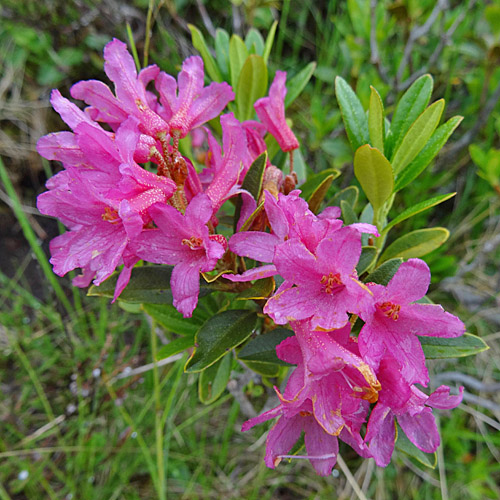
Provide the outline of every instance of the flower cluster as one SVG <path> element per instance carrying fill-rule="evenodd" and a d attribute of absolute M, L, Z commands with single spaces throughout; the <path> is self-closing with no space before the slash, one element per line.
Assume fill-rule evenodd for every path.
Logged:
<path fill-rule="evenodd" d="M 205 87 L 203 60 L 196 55 L 185 60 L 177 79 L 163 72 L 154 64 L 137 73 L 134 61 L 123 42 L 114 39 L 104 49 L 105 71 L 114 86 L 114 92 L 103 82 L 93 80 L 77 82 L 71 89 L 71 96 L 88 104 L 84 112 L 54 89 L 50 102 L 73 132 L 52 133 L 41 138 L 37 146 L 39 154 L 48 159 L 61 161 L 65 169 L 47 182 L 48 191 L 38 197 L 39 212 L 59 218 L 69 230 L 51 242 L 52 263 L 56 274 L 61 275 L 80 267 L 83 272 L 72 281 L 77 286 L 100 285 L 118 266 L 123 265 L 115 290 L 115 300 L 129 282 L 133 266 L 140 260 L 174 266 L 171 282 L 174 305 L 186 317 L 190 317 L 198 301 L 200 272 L 212 271 L 228 247 L 226 239 L 216 232 L 218 210 L 227 199 L 238 194 L 243 196 L 242 221 L 255 207 L 257 202 L 240 186 L 254 158 L 267 149 L 263 138 L 271 125 L 282 122 L 288 131 L 284 138 L 276 138 L 288 152 L 299 145 L 286 123 L 282 96 L 280 108 L 275 95 L 284 96 L 286 75 L 279 72 L 270 90 L 271 97 L 261 99 L 257 112 L 264 122 L 250 121 L 240 123 L 231 112 L 220 116 L 223 142 L 222 148 L 207 129 L 209 150 L 205 156 L 207 167 L 199 174 L 190 160 L 179 152 L 179 141 L 191 132 L 199 135 L 203 124 L 219 116 L 229 102 L 235 97 L 228 83 L 213 83 Z M 277 193 L 284 183 L 280 171 L 269 164 L 266 173 Z M 156 91 L 147 90 L 151 83 Z"/>
<path fill-rule="evenodd" d="M 379 235 L 376 226 L 363 223 L 344 225 L 338 207 L 328 207 L 316 216 L 295 187 L 297 179 L 293 171 L 293 151 L 300 145 L 285 119 L 286 74 L 278 71 L 266 97 L 257 100 L 254 106 L 258 120 L 239 122 L 232 113 L 221 114 L 235 96 L 229 84 L 222 82 L 204 86 L 203 60 L 196 56 L 186 59 L 176 80 L 153 65 L 137 72 L 133 59 L 122 42 L 114 40 L 104 48 L 105 70 L 115 89 L 99 81 L 82 81 L 71 87 L 71 96 L 88 104 L 83 111 L 54 89 L 50 102 L 72 131 L 53 133 L 39 139 L 38 152 L 47 159 L 60 161 L 65 168 L 46 183 L 49 190 L 38 197 L 39 212 L 59 218 L 69 230 L 51 242 L 52 264 L 58 276 L 80 267 L 83 272 L 72 281 L 77 286 L 99 285 L 122 265 L 114 296 L 115 300 L 130 281 L 133 266 L 140 261 L 172 265 L 171 286 L 174 306 L 187 318 L 197 306 L 201 274 L 215 270 L 238 289 L 241 283 L 276 276 L 280 285 L 262 309 L 278 325 L 289 324 L 295 334 L 277 346 L 277 356 L 295 367 L 283 391 L 276 389 L 281 404 L 244 424 L 244 429 L 278 416 L 278 421 L 268 434 L 266 464 L 273 469 L 304 432 L 307 457 L 320 475 L 330 474 L 338 453 L 338 438 L 347 443 L 362 457 L 373 457 L 380 467 L 389 464 L 396 440 L 396 421 L 411 441 L 424 452 L 434 452 L 440 441 L 431 408 L 452 408 L 460 403 L 461 395 L 452 396 L 448 387 L 440 386 L 428 397 L 416 385 L 428 387 L 429 377 L 418 336 L 455 337 L 464 334 L 464 323 L 437 305 L 417 302 L 426 294 L 431 279 L 428 266 L 416 258 L 403 263 L 387 285 L 361 282 L 356 270 L 362 251 L 362 234 Z M 267 150 L 264 134 L 272 134 L 283 151 L 290 153 L 290 173 L 286 176 L 268 160 L 262 177 L 262 193 L 258 200 L 243 188 L 245 177 L 257 157 Z M 240 195 L 236 233 L 228 240 L 218 232 L 218 211 L 229 198 Z M 200 172 L 180 150 L 181 140 L 190 134 L 204 166 Z M 202 124 L 220 116 L 222 144 Z M 236 266 L 244 261 L 235 256 L 246 257 L 262 264 L 249 270 Z M 201 149 L 206 139 L 207 151 Z"/>
<path fill-rule="evenodd" d="M 229 246 L 233 252 L 267 264 L 238 275 L 225 275 L 231 281 L 242 281 L 279 274 L 283 279 L 281 286 L 265 305 L 264 310 L 277 324 L 289 323 L 295 334 L 277 346 L 277 355 L 282 361 L 297 365 L 282 393 L 276 388 L 280 402 L 279 406 L 245 423 L 244 430 L 274 417 L 280 418 L 268 434 L 266 464 L 272 469 L 284 458 L 304 431 L 307 456 L 319 475 L 328 475 L 336 462 L 339 437 L 363 457 L 373 457 L 379 466 L 386 466 L 391 458 L 396 438 L 395 419 L 413 444 L 425 452 L 434 452 L 439 444 L 439 436 L 431 408 L 453 408 L 461 402 L 461 395 L 452 396 L 448 387 L 440 386 L 429 397 L 417 388 L 416 383 L 426 387 L 429 381 L 424 354 L 417 336 L 456 337 L 464 333 L 464 323 L 438 305 L 415 303 L 426 294 L 430 281 L 430 270 L 423 260 L 411 259 L 401 265 L 387 286 L 360 282 L 355 269 L 361 254 L 361 232 L 378 235 L 375 227 L 365 223 L 343 226 L 338 209 L 330 207 L 317 216 L 310 211 L 306 202 L 294 191 L 287 195 L 280 194 L 277 200 L 269 193 L 265 199 L 265 208 L 272 232 L 239 232 L 230 239 Z M 366 422 L 365 438 L 359 433 Z"/>

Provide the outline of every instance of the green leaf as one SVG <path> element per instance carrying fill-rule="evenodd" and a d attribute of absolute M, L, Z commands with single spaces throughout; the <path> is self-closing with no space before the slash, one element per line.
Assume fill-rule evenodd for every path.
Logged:
<path fill-rule="evenodd" d="M 222 82 L 222 76 L 216 63 L 209 50 L 207 46 L 203 35 L 200 30 L 193 25 L 188 24 L 188 28 L 190 29 L 191 33 L 193 46 L 199 51 L 204 63 L 205 70 L 212 80 L 218 82 Z"/>
<path fill-rule="evenodd" d="M 245 38 L 245 44 L 250 54 L 256 54 L 262 56 L 264 49 L 264 44 L 265 46 L 264 40 L 262 36 L 259 31 L 254 28 L 250 28 Z"/>
<path fill-rule="evenodd" d="M 268 363 L 249 361 L 243 361 L 244 364 L 248 366 L 251 370 L 265 377 L 275 377 L 279 375 L 280 367 L 277 365 L 272 363 Z"/>
<path fill-rule="evenodd" d="M 274 290 L 275 286 L 274 278 L 270 277 L 269 278 L 259 279 L 253 284 L 251 288 L 245 290 L 238 295 L 235 300 L 256 300 L 268 298 Z"/>
<path fill-rule="evenodd" d="M 216 401 L 223 393 L 228 383 L 231 371 L 232 359 L 231 352 L 216 363 L 212 365 L 200 373 L 198 384 L 198 392 L 200 401 L 204 404 L 209 405 Z"/>
<path fill-rule="evenodd" d="M 267 67 L 262 57 L 258 55 L 250 55 L 246 60 L 242 68 L 236 89 L 237 118 L 241 121 L 251 120 L 254 117 L 255 111 L 253 106 L 256 100 L 266 95 L 268 75 L 267 74 Z"/>
<path fill-rule="evenodd" d="M 269 57 L 274 41 L 276 30 L 278 25 L 278 21 L 274 21 L 268 33 L 268 35 L 266 39 L 265 44 L 264 50 L 262 55 L 266 64 L 266 66 L 269 58 Z"/>
<path fill-rule="evenodd" d="M 357 272 L 358 276 L 360 276 L 367 271 L 367 270 L 371 265 L 375 259 L 377 254 L 377 248 L 373 246 L 363 246 L 361 255 L 358 263 L 356 267 Z"/>
<path fill-rule="evenodd" d="M 261 202 L 254 211 L 245 222 L 244 222 L 239 231 L 247 231 L 250 226 L 255 219 L 260 213 L 263 210 L 264 206 L 264 202 Z M 239 218 L 239 215 L 238 218 L 234 218 L 236 222 Z"/>
<path fill-rule="evenodd" d="M 229 45 L 229 53 L 230 69 L 231 83 L 234 89 L 237 86 L 242 68 L 248 56 L 248 52 L 244 42 L 238 35 L 232 34 Z"/>
<path fill-rule="evenodd" d="M 357 149 L 354 159 L 354 173 L 373 208 L 375 213 L 380 209 L 392 193 L 394 180 L 391 164 L 379 150 L 367 144 Z"/>
<path fill-rule="evenodd" d="M 449 237 L 449 232 L 446 228 L 438 227 L 413 231 L 402 236 L 389 245 L 380 258 L 380 263 L 392 258 L 401 257 L 404 259 L 414 258 L 423 256 L 440 247 Z"/>
<path fill-rule="evenodd" d="M 250 167 L 246 175 L 242 184 L 242 188 L 249 192 L 254 198 L 255 200 L 259 199 L 261 192 L 263 177 L 267 160 L 267 152 L 264 152 L 256 158 Z"/>
<path fill-rule="evenodd" d="M 348 137 L 353 151 L 355 151 L 361 146 L 368 143 L 368 125 L 366 115 L 359 99 L 345 80 L 338 75 L 335 80 L 335 91 Z"/>
<path fill-rule="evenodd" d="M 187 335 L 176 339 L 163 346 L 158 350 L 157 355 L 157 360 L 164 359 L 179 353 L 185 350 L 194 346 L 195 340 L 195 335 L 193 334 L 191 335 Z"/>
<path fill-rule="evenodd" d="M 343 200 L 341 200 L 340 204 L 342 220 L 343 220 L 345 225 L 348 225 L 359 222 L 357 217 L 356 214 L 351 206 L 347 201 Z"/>
<path fill-rule="evenodd" d="M 401 258 L 394 258 L 387 261 L 380 265 L 363 280 L 364 283 L 371 283 L 371 282 L 379 284 L 386 286 L 388 284 L 399 268 L 404 259 Z"/>
<path fill-rule="evenodd" d="M 386 141 L 386 148 L 385 153 L 389 159 L 392 157 L 392 152 L 396 150 L 409 129 L 418 117 L 426 108 L 431 96 L 433 87 L 433 78 L 428 74 L 426 74 L 416 80 L 409 88 L 402 97 L 398 103 L 392 119 L 390 133 Z"/>
<path fill-rule="evenodd" d="M 403 431 L 399 425 L 397 427 L 397 440 L 395 446 L 398 450 L 421 463 L 423 465 L 432 469 L 436 468 L 437 461 L 437 457 L 436 453 L 424 453 L 413 444 L 408 438 Z"/>
<path fill-rule="evenodd" d="M 425 355 L 427 359 L 440 359 L 464 357 L 477 354 L 490 348 L 480 337 L 469 333 L 465 333 L 464 335 L 456 338 L 442 338 L 438 337 L 418 336 Z"/>
<path fill-rule="evenodd" d="M 284 103 L 285 105 L 285 109 L 299 96 L 306 86 L 313 74 L 315 70 L 316 66 L 316 62 L 312 62 L 307 65 L 288 81 L 287 86 L 287 92 Z"/>
<path fill-rule="evenodd" d="M 335 175 L 329 175 L 320 183 L 316 189 L 312 194 L 307 201 L 308 201 L 309 209 L 315 214 L 317 214 L 326 195 L 331 185 Z"/>
<path fill-rule="evenodd" d="M 394 191 L 396 192 L 402 189 L 412 182 L 429 164 L 435 157 L 445 144 L 453 132 L 461 122 L 463 117 L 459 116 L 455 116 L 439 127 L 433 134 L 425 146 L 414 160 L 408 165 L 397 175 Z"/>
<path fill-rule="evenodd" d="M 385 136 L 384 123 L 384 108 L 382 100 L 378 92 L 374 87 L 370 86 L 371 91 L 369 107 L 368 122 L 369 136 L 371 145 L 376 148 L 383 154 L 384 152 L 384 140 Z"/>
<path fill-rule="evenodd" d="M 199 372 L 214 364 L 229 351 L 243 342 L 250 336 L 257 322 L 257 313 L 247 310 L 228 310 L 217 314 L 210 318 L 200 329 L 196 335 L 195 351 L 186 363 L 185 371 L 190 373 Z"/>
<path fill-rule="evenodd" d="M 217 28 L 216 32 L 215 43 L 215 47 L 217 63 L 223 75 L 228 79 L 229 75 L 229 34 L 223 29 Z"/>
<path fill-rule="evenodd" d="M 169 304 L 142 304 L 142 309 L 149 315 L 159 324 L 169 331 L 182 335 L 192 335 L 193 337 L 203 323 L 201 319 L 196 317 L 196 309 L 194 312 L 192 318 L 184 318 L 182 314 L 175 309 L 175 307 Z"/>
<path fill-rule="evenodd" d="M 244 179 L 241 187 L 250 193 L 258 203 L 260 197 L 264 173 L 267 160 L 267 151 L 258 156 L 251 165 Z M 242 201 L 241 194 L 236 203 L 234 221 L 234 228 L 236 231 L 236 225 L 239 220 L 241 211 Z M 259 208 L 258 206 L 254 214 Z"/>
<path fill-rule="evenodd" d="M 413 124 L 405 135 L 399 146 L 395 150 L 394 157 L 392 164 L 395 173 L 397 174 L 411 162 L 425 146 L 438 126 L 445 105 L 444 98 L 435 102 L 424 111 Z"/>
<path fill-rule="evenodd" d="M 126 302 L 141 303 L 164 304 L 171 304 L 173 299 L 170 287 L 170 281 L 172 270 L 172 266 L 146 266 L 142 267 L 137 267 L 132 270 L 131 278 L 127 286 L 120 295 L 119 300 Z M 90 296 L 103 296 L 113 298 L 115 288 L 119 273 L 115 272 L 99 286 L 92 285 L 89 289 L 87 295 Z M 214 291 L 202 280 L 200 280 L 200 297 Z"/>
<path fill-rule="evenodd" d="M 355 208 L 359 195 L 359 190 L 357 186 L 350 186 L 335 194 L 333 198 L 326 204 L 329 206 L 340 206 L 340 201 L 344 200 L 351 205 L 351 207 Z"/>
<path fill-rule="evenodd" d="M 252 339 L 238 352 L 237 357 L 242 360 L 247 361 L 253 361 L 267 363 L 272 363 L 284 366 L 290 366 L 289 364 L 279 359 L 276 354 L 276 346 L 289 337 L 294 335 L 294 331 L 284 328 L 276 328 L 276 329 L 264 334 L 262 334 Z"/>
<path fill-rule="evenodd" d="M 387 233 L 391 228 L 403 221 L 419 213 L 424 211 L 445 201 L 451 198 L 457 194 L 455 193 L 448 193 L 450 194 L 439 195 L 419 203 L 408 208 L 402 212 L 388 224 L 382 231 L 382 235 Z"/>
<path fill-rule="evenodd" d="M 340 171 L 333 168 L 329 168 L 322 171 L 316 174 L 310 175 L 306 181 L 300 186 L 301 193 L 301 197 L 306 200 L 310 198 L 316 190 L 319 185 L 324 182 L 327 177 L 331 176 L 335 179 L 340 175 Z"/>

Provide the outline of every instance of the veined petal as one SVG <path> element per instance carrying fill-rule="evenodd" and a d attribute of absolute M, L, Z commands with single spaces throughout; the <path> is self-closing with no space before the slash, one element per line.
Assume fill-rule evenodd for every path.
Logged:
<path fill-rule="evenodd" d="M 432 453 L 436 450 L 440 443 L 439 433 L 436 425 L 434 417 L 430 408 L 424 408 L 421 413 L 413 415 L 406 414 L 398 415 L 397 418 L 398 422 L 410 441 L 422 451 L 426 453 Z"/>
<path fill-rule="evenodd" d="M 231 250 L 238 255 L 247 257 L 262 262 L 272 262 L 274 258 L 275 247 L 280 243 L 280 239 L 274 235 L 257 231 L 247 231 L 234 234 L 229 241 L 229 246 Z"/>
<path fill-rule="evenodd" d="M 291 418 L 286 418 L 282 416 L 268 433 L 267 442 L 265 462 L 268 467 L 274 469 L 281 461 L 281 455 L 287 454 L 291 449 L 300 436 L 303 428 L 304 418 L 298 415 Z"/>
<path fill-rule="evenodd" d="M 459 387 L 459 395 L 450 395 L 450 387 L 442 385 L 435 390 L 429 397 L 426 401 L 425 404 L 434 408 L 441 409 L 451 409 L 456 407 L 462 402 L 463 394 L 464 387 Z"/>
<path fill-rule="evenodd" d="M 305 429 L 305 444 L 308 456 L 310 461 L 319 476 L 327 476 L 331 473 L 336 462 L 339 449 L 337 437 L 328 434 L 316 423 L 312 417 L 305 417 L 306 421 L 304 425 Z"/>
<path fill-rule="evenodd" d="M 428 265 L 423 261 L 419 259 L 411 259 L 402 263 L 396 273 L 388 284 L 386 294 L 388 300 L 402 305 L 411 303 L 423 297 L 427 292 L 431 277 L 430 271 Z M 411 282 L 411 286 L 407 285 Z"/>
<path fill-rule="evenodd" d="M 171 278 L 171 286 L 173 298 L 173 304 L 179 312 L 181 312 L 185 318 L 190 317 L 198 302 L 199 288 L 199 269 L 195 266 L 181 262 L 174 267 Z"/>
<path fill-rule="evenodd" d="M 224 274 L 223 277 L 233 282 L 246 282 L 265 278 L 275 276 L 277 273 L 276 267 L 271 264 L 253 268 L 247 271 L 242 274 Z"/>

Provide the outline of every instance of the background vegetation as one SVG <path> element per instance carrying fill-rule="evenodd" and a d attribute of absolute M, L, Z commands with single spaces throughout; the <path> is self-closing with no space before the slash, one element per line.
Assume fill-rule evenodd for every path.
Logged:
<path fill-rule="evenodd" d="M 265 0 L 203 0 L 66 1 L 4 0 L 0 11 L 0 172 L 2 180 L 0 215 L 0 499 L 142 499 L 155 497 L 155 481 L 164 473 L 170 498 L 225 498 L 357 498 L 362 491 L 366 498 L 500 498 L 500 351 L 499 274 L 500 216 L 500 6 L 499 2 L 438 0 L 293 2 Z M 48 104 L 50 89 L 57 86 L 66 97 L 70 86 L 79 79 L 102 78 L 102 48 L 113 37 L 128 40 L 127 25 L 143 62 L 145 54 L 165 71 L 176 74 L 183 59 L 194 51 L 187 22 L 199 26 L 211 47 L 218 27 L 245 37 L 251 28 L 266 35 L 274 20 L 280 20 L 270 60 L 275 69 L 285 69 L 291 77 L 313 60 L 317 63 L 311 83 L 288 111 L 303 146 L 296 167 L 302 179 L 330 167 L 343 170 L 334 187 L 339 190 L 352 181 L 352 158 L 334 93 L 334 79 L 339 74 L 351 84 L 367 108 L 372 84 L 378 89 L 391 114 L 398 97 L 418 76 L 430 71 L 435 79 L 434 98 L 446 97 L 447 105 L 443 121 L 458 114 L 465 118 L 434 165 L 397 198 L 392 213 L 437 194 L 457 191 L 457 197 L 400 225 L 400 233 L 424 227 L 445 226 L 452 232 L 447 244 L 425 258 L 433 270 L 433 297 L 465 320 L 469 331 L 483 337 L 492 349 L 457 363 L 433 362 L 433 384 L 466 385 L 467 392 L 460 409 L 441 415 L 442 444 L 434 471 L 400 454 L 387 469 L 377 469 L 371 461 L 356 460 L 346 447 L 332 478 L 318 478 L 306 460 L 282 463 L 277 470 L 268 470 L 262 461 L 264 450 L 263 426 L 243 435 L 239 426 L 253 409 L 260 410 L 270 390 L 267 379 L 246 379 L 235 366 L 229 391 L 208 407 L 198 402 L 196 375 L 182 375 L 183 359 L 160 368 L 156 385 L 151 363 L 150 325 L 142 313 L 113 306 L 106 299 L 86 298 L 85 292 L 71 288 L 69 279 L 55 278 L 47 261 L 48 241 L 60 231 L 56 221 L 38 216 L 34 200 L 54 168 L 35 154 L 35 143 L 41 135 L 61 128 L 61 121 Z M 164 440 L 154 434 L 156 418 L 164 418 Z M 160 344 L 168 339 L 168 331 L 157 329 Z"/>

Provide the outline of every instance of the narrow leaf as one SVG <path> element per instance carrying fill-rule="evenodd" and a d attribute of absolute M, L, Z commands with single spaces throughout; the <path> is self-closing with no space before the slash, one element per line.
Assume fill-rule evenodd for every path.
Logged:
<path fill-rule="evenodd" d="M 315 214 L 317 214 L 326 195 L 331 185 L 335 175 L 330 175 L 325 178 L 312 194 L 307 201 L 308 201 L 309 209 Z"/>
<path fill-rule="evenodd" d="M 200 373 L 198 384 L 198 392 L 200 401 L 204 404 L 209 405 L 216 401 L 223 393 L 228 383 L 231 371 L 232 359 L 231 352 L 220 360 Z"/>
<path fill-rule="evenodd" d="M 205 70 L 212 80 L 218 82 L 222 82 L 222 76 L 216 63 L 209 50 L 207 46 L 203 35 L 200 30 L 193 25 L 189 24 L 188 25 L 191 33 L 193 46 L 199 51 L 204 63 Z"/>
<path fill-rule="evenodd" d="M 293 103 L 295 99 L 299 96 L 304 89 L 314 73 L 316 66 L 316 62 L 312 62 L 307 65 L 288 81 L 286 86 L 287 88 L 287 93 L 285 97 L 285 108 L 286 108 Z"/>
<path fill-rule="evenodd" d="M 276 346 L 295 333 L 291 330 L 283 328 L 276 328 L 276 329 L 264 334 L 259 335 L 251 340 L 238 352 L 237 357 L 242 360 L 247 361 L 253 361 L 278 364 L 284 366 L 289 366 L 289 364 L 279 359 L 276 354 Z"/>
<path fill-rule="evenodd" d="M 383 155 L 384 151 L 384 139 L 385 135 L 384 126 L 384 107 L 380 95 L 374 87 L 370 86 L 371 91 L 369 107 L 368 123 L 370 142 L 371 145 L 379 150 Z"/>
<path fill-rule="evenodd" d="M 403 221 L 419 213 L 424 211 L 445 201 L 451 198 L 457 194 L 455 193 L 448 193 L 450 194 L 439 195 L 419 203 L 408 208 L 402 212 L 394 219 L 383 229 L 382 234 L 386 234 L 391 228 Z"/>
<path fill-rule="evenodd" d="M 221 72 L 224 75 L 225 79 L 229 79 L 229 42 L 230 38 L 228 33 L 223 29 L 217 28 L 216 32 L 215 43 L 216 58 Z"/>
<path fill-rule="evenodd" d="M 373 208 L 376 214 L 392 193 L 394 180 L 391 164 L 379 150 L 367 144 L 361 147 L 356 151 L 354 159 L 354 173 Z"/>
<path fill-rule="evenodd" d="M 255 219 L 260 213 L 263 210 L 264 206 L 264 202 L 261 202 L 254 211 L 244 223 L 241 227 L 239 231 L 247 231 Z"/>
<path fill-rule="evenodd" d="M 405 135 L 400 145 L 395 150 L 394 157 L 392 164 L 395 173 L 397 174 L 411 162 L 425 146 L 438 126 L 444 107 L 444 100 L 441 99 L 430 106 L 420 115 Z"/>
<path fill-rule="evenodd" d="M 250 54 L 256 54 L 262 56 L 264 49 L 265 42 L 262 36 L 258 30 L 252 27 L 247 33 L 245 40 L 245 44 Z"/>
<path fill-rule="evenodd" d="M 260 197 L 264 173 L 267 160 L 267 151 L 258 156 L 251 165 L 244 179 L 241 187 L 250 193 L 258 203 Z M 236 203 L 234 221 L 234 228 L 235 230 L 240 217 L 242 204 L 242 199 L 240 194 Z M 259 209 L 259 205 L 254 213 L 257 215 L 256 213 Z M 244 223 L 247 224 L 248 220 Z M 241 230 L 246 230 L 242 228 Z"/>
<path fill-rule="evenodd" d="M 185 372 L 199 372 L 215 363 L 229 351 L 243 342 L 250 336 L 257 322 L 257 313 L 247 310 L 227 310 L 215 315 L 206 322 L 196 334 L 195 342 L 195 351 L 186 363 Z"/>
<path fill-rule="evenodd" d="M 401 258 L 395 258 L 386 261 L 378 267 L 366 277 L 363 281 L 365 283 L 375 283 L 380 284 L 385 286 L 388 284 L 399 268 L 404 259 Z"/>
<path fill-rule="evenodd" d="M 276 30 L 278 25 L 278 21 L 274 21 L 268 33 L 268 35 L 265 42 L 264 50 L 262 55 L 266 64 L 266 66 L 270 55 L 270 54 L 274 41 Z"/>
<path fill-rule="evenodd" d="M 363 246 L 361 255 L 358 263 L 356 269 L 358 276 L 360 276 L 367 271 L 367 270 L 371 265 L 375 259 L 377 254 L 377 248 L 373 246 Z"/>
<path fill-rule="evenodd" d="M 401 171 L 397 176 L 394 191 L 396 192 L 402 189 L 412 182 L 431 162 L 443 147 L 453 132 L 461 122 L 463 117 L 459 116 L 455 116 L 439 127 L 433 134 L 430 139 L 414 160 Z"/>
<path fill-rule="evenodd" d="M 368 143 L 368 125 L 366 115 L 359 99 L 346 81 L 338 75 L 335 80 L 335 91 L 348 137 L 353 151 L 355 151 L 361 146 Z"/>
<path fill-rule="evenodd" d="M 251 361 L 243 361 L 244 364 L 253 371 L 265 377 L 275 377 L 279 375 L 280 368 L 277 364 Z"/>
<path fill-rule="evenodd" d="M 182 335 L 192 335 L 193 337 L 203 323 L 202 319 L 196 317 L 196 309 L 194 312 L 192 318 L 185 318 L 171 304 L 142 304 L 142 309 L 149 315 L 159 324 L 169 331 Z"/>
<path fill-rule="evenodd" d="M 396 257 L 401 257 L 404 259 L 414 258 L 423 256 L 440 247 L 449 237 L 449 232 L 446 228 L 436 227 L 413 231 L 406 234 L 393 242 L 384 252 L 380 258 L 380 263 Z"/>
<path fill-rule="evenodd" d="M 256 100 L 266 95 L 268 79 L 267 67 L 262 57 L 258 55 L 250 55 L 246 60 L 242 68 L 236 89 L 237 118 L 241 121 L 251 120 L 254 116 L 255 112 L 254 108 L 254 104 Z"/>
<path fill-rule="evenodd" d="M 310 175 L 307 179 L 300 187 L 301 193 L 301 197 L 306 200 L 310 198 L 313 194 L 319 185 L 324 182 L 325 179 L 330 176 L 333 176 L 333 179 L 338 178 L 341 172 L 336 169 L 330 168 L 322 171 L 316 174 Z"/>
<path fill-rule="evenodd" d="M 266 299 L 273 293 L 275 286 L 274 278 L 270 277 L 258 280 L 253 284 L 251 288 L 245 290 L 238 295 L 235 300 L 253 300 Z"/>
<path fill-rule="evenodd" d="M 163 346 L 158 350 L 157 355 L 157 360 L 161 360 L 169 357 L 184 351 L 185 350 L 194 346 L 195 338 L 195 334 L 191 334 L 176 339 Z"/>
<path fill-rule="evenodd" d="M 392 157 L 392 152 L 396 150 L 409 129 L 418 117 L 426 108 L 431 96 L 433 87 L 433 81 L 430 75 L 426 74 L 416 80 L 404 94 L 398 103 L 391 122 L 390 133 L 386 142 L 386 149 L 385 153 L 389 159 Z"/>
<path fill-rule="evenodd" d="M 418 336 L 425 355 L 427 359 L 439 359 L 463 357 L 477 354 L 490 348 L 480 337 L 466 332 L 463 336 L 455 338 L 445 338 L 422 336 Z"/>
<path fill-rule="evenodd" d="M 421 463 L 423 465 L 429 468 L 434 469 L 437 463 L 437 458 L 436 453 L 424 453 L 413 444 L 408 438 L 398 424 L 397 431 L 397 440 L 395 446 L 398 450 Z"/>
<path fill-rule="evenodd" d="M 344 200 L 349 203 L 351 207 L 355 208 L 359 195 L 359 190 L 357 186 L 349 186 L 335 194 L 335 196 L 326 204 L 329 206 L 340 206 L 340 201 Z M 373 221 L 370 219 L 370 223 Z"/>
<path fill-rule="evenodd" d="M 229 53 L 230 69 L 231 83 L 234 89 L 237 85 L 239 80 L 241 70 L 248 56 L 248 52 L 244 42 L 239 36 L 232 34 L 229 45 Z"/>
<path fill-rule="evenodd" d="M 341 212 L 341 216 L 343 221 L 345 225 L 349 225 L 358 222 L 358 218 L 357 218 L 356 214 L 351 206 L 347 201 L 343 200 L 341 200 L 340 204 Z"/>

